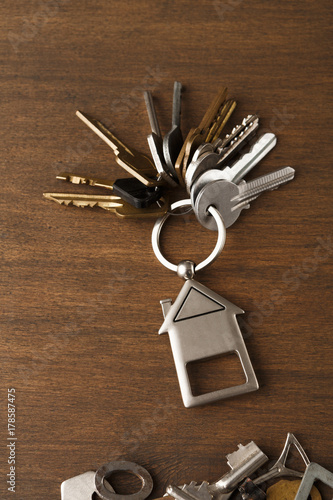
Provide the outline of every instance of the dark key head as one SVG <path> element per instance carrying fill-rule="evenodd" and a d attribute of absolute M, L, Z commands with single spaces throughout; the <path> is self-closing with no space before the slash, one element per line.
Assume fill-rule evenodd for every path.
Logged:
<path fill-rule="evenodd" d="M 146 186 L 137 179 L 135 178 L 125 178 L 116 180 L 113 185 L 113 193 L 119 196 L 125 201 L 133 206 L 137 208 L 145 208 L 149 206 L 153 203 L 160 199 L 162 195 L 162 188 L 157 186 L 151 187 Z"/>

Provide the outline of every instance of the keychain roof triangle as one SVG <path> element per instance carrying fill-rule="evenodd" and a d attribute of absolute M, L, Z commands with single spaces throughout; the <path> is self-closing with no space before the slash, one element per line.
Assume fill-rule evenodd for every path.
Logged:
<path fill-rule="evenodd" d="M 208 296 L 204 291 L 199 289 L 199 287 L 195 288 L 193 282 L 189 289 L 184 284 L 182 291 L 186 297 L 181 298 L 181 303 L 176 313 L 172 314 L 170 310 L 168 314 L 173 322 L 178 322 L 183 320 L 202 316 L 220 311 L 225 309 L 225 305 L 222 304 L 223 299 L 218 300 Z M 160 333 L 164 333 L 162 331 L 167 322 L 167 318 L 160 330 Z M 244 311 L 238 310 L 242 312 Z"/>

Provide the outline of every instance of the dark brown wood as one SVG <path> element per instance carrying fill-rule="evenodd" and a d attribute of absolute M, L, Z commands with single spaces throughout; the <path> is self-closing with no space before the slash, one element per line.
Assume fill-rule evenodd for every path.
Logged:
<path fill-rule="evenodd" d="M 1 199 L 2 306 L 1 329 L 1 436 L 4 453 L 1 463 L 1 498 L 15 498 L 7 489 L 7 388 L 16 388 L 17 424 L 16 499 L 60 498 L 60 484 L 65 479 L 119 458 L 139 462 L 152 473 L 155 487 L 151 498 L 161 497 L 168 483 L 179 484 L 193 480 L 215 480 L 227 470 L 225 455 L 236 449 L 237 444 L 253 440 L 273 459 L 279 456 L 288 431 L 295 433 L 311 459 L 332 470 L 332 295 L 332 149 L 330 31 L 332 21 L 330 1 L 243 0 L 138 2 L 58 0 L 14 2 L 3 0 L 1 20 Z M 177 79 L 187 87 L 183 99 L 182 125 L 184 132 L 197 125 L 220 85 L 226 85 L 239 104 L 230 123 L 235 125 L 248 113 L 259 112 L 263 129 L 274 131 L 279 144 L 249 177 L 254 177 L 286 165 L 296 168 L 296 180 L 277 191 L 260 196 L 228 231 L 225 249 L 217 262 L 199 275 L 197 279 L 245 310 L 243 326 L 248 349 L 260 383 L 260 391 L 205 407 L 183 408 L 168 338 L 157 334 L 163 318 L 158 300 L 177 295 L 183 283 L 156 261 L 150 243 L 153 221 L 121 221 L 105 211 L 62 207 L 42 199 L 42 192 L 72 190 L 54 178 L 63 169 L 112 179 L 123 175 L 108 147 L 81 123 L 74 113 L 78 108 L 108 123 L 114 132 L 133 146 L 148 153 L 145 136 L 150 131 L 141 91 L 153 90 L 163 132 L 170 128 L 173 80 Z M 190 258 L 200 261 L 210 252 L 217 236 L 198 226 L 193 217 L 176 218 L 166 227 L 164 241 L 166 256 L 175 260 Z M 233 375 L 218 364 L 212 365 L 203 390 L 225 372 L 231 381 Z M 322 488 L 324 499 L 329 500 L 332 494 Z"/>

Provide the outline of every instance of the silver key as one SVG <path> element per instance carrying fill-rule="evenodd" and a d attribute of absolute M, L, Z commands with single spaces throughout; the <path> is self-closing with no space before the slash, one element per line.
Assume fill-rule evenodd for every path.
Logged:
<path fill-rule="evenodd" d="M 200 156 L 207 152 L 212 153 L 214 152 L 219 155 L 218 165 L 222 166 L 242 149 L 251 139 L 255 134 L 259 126 L 259 118 L 255 115 L 249 115 L 243 119 L 242 124 L 234 127 L 231 133 L 226 135 L 224 139 L 219 138 L 212 143 L 205 143 L 199 146 L 193 156 L 192 161 L 196 161 Z"/>
<path fill-rule="evenodd" d="M 170 131 L 166 134 L 163 140 L 163 150 L 165 162 L 170 171 L 175 179 L 177 179 L 177 174 L 175 168 L 175 164 L 179 154 L 184 142 L 180 126 L 181 108 L 181 98 L 182 86 L 180 82 L 174 82 L 173 98 L 172 119 L 172 127 Z"/>
<path fill-rule="evenodd" d="M 223 139 L 222 144 L 218 147 L 217 151 L 220 157 L 220 159 L 218 163 L 220 168 L 223 165 L 238 153 L 253 137 L 256 133 L 259 127 L 259 117 L 256 115 L 249 115 L 245 118 L 244 118 L 241 124 L 233 128 L 232 132 Z"/>
<path fill-rule="evenodd" d="M 191 482 L 189 485 L 185 485 L 180 488 L 176 486 L 169 485 L 166 489 L 166 493 L 171 496 L 176 500 L 212 500 L 212 496 L 209 491 L 207 482 L 204 482 L 198 486 L 195 482 Z"/>
<path fill-rule="evenodd" d="M 223 218 L 226 227 L 230 227 L 237 219 L 244 208 L 249 208 L 249 203 L 255 199 L 262 193 L 266 191 L 275 189 L 294 178 L 295 170 L 289 166 L 258 178 L 249 182 L 242 181 L 239 185 L 221 178 L 221 172 L 217 171 L 219 178 L 204 185 L 194 201 L 194 211 L 199 222 L 205 227 L 211 230 L 217 230 L 214 218 L 209 215 L 208 209 L 212 204 L 219 211 Z"/>
<path fill-rule="evenodd" d="M 223 141 L 221 138 L 217 138 L 213 143 L 208 143 L 206 142 L 200 145 L 197 149 L 193 155 L 192 160 L 192 162 L 198 160 L 200 156 L 201 156 L 205 153 L 211 153 L 215 152 L 216 153 L 218 148 L 221 147 Z"/>
<path fill-rule="evenodd" d="M 272 150 L 275 146 L 277 142 L 276 136 L 272 133 L 266 133 L 260 137 L 251 148 L 249 152 L 245 154 L 230 167 L 224 167 L 223 172 L 225 179 L 237 184 Z"/>
<path fill-rule="evenodd" d="M 175 187 L 179 184 L 174 180 L 172 175 L 165 162 L 163 151 L 163 141 L 157 117 L 151 93 L 148 91 L 144 91 L 144 97 L 152 133 L 147 136 L 147 140 L 156 169 L 162 178 L 170 185 Z"/>
<path fill-rule="evenodd" d="M 227 147 L 223 148 L 218 148 L 217 152 L 208 152 L 200 155 L 196 161 L 192 161 L 186 172 L 185 179 L 186 188 L 189 194 L 193 182 L 204 172 L 210 169 L 217 168 L 223 168 L 225 173 L 225 178 L 237 183 L 253 168 L 260 162 L 276 144 L 277 140 L 275 135 L 271 133 L 264 134 L 251 148 L 249 152 L 245 154 L 230 167 L 224 167 L 226 161 L 231 159 L 248 141 L 257 131 L 259 124 L 258 117 L 248 125 L 248 129 L 239 136 L 238 141 L 231 144 L 230 154 Z"/>
<path fill-rule="evenodd" d="M 226 474 L 215 483 L 209 486 L 209 490 L 214 498 L 219 498 L 219 495 L 233 491 L 237 487 L 238 483 L 255 472 L 260 467 L 266 462 L 268 461 L 268 458 L 252 440 L 251 442 L 244 446 L 241 444 L 238 445 L 238 450 L 228 455 L 227 454 L 228 464 L 231 469 L 231 471 Z"/>
<path fill-rule="evenodd" d="M 173 486 L 167 486 L 166 492 L 171 496 L 177 500 L 215 500 L 211 493 L 209 491 L 209 485 L 206 481 L 198 485 L 194 481 L 188 485 L 185 485 L 180 488 Z M 219 494 L 216 498 L 216 500 L 224 500 L 229 500 L 233 494 L 234 490 L 230 492 L 225 494 Z"/>
<path fill-rule="evenodd" d="M 231 471 L 214 483 L 210 484 L 206 481 L 200 484 L 192 482 L 179 488 L 175 486 L 169 486 L 166 491 L 170 495 L 177 500 L 227 500 L 232 494 L 242 480 L 252 474 L 268 460 L 268 458 L 253 441 L 244 446 L 240 443 L 237 450 L 226 457 Z"/>

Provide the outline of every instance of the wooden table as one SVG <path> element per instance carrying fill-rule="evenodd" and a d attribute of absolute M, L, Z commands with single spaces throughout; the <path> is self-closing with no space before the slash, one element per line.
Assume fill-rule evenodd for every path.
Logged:
<path fill-rule="evenodd" d="M 331 288 L 333 239 L 332 232 L 332 120 L 329 112 L 331 71 L 330 50 L 331 2 L 245 0 L 132 2 L 63 0 L 14 2 L 2 1 L 1 77 L 2 169 L 1 250 L 2 254 L 1 383 L 2 461 L 1 499 L 59 499 L 61 481 L 116 459 L 133 460 L 151 471 L 155 486 L 151 499 L 162 495 L 167 484 L 216 479 L 228 470 L 225 455 L 253 439 L 273 461 L 280 454 L 288 431 L 295 434 L 312 460 L 332 470 L 332 385 Z M 67 208 L 43 200 L 42 192 L 73 191 L 75 187 L 58 182 L 55 175 L 64 170 L 113 179 L 124 175 L 109 148 L 77 119 L 75 112 L 78 108 L 108 123 L 115 135 L 148 154 L 146 136 L 150 131 L 141 91 L 152 90 L 163 132 L 170 128 L 173 80 L 180 80 L 187 87 L 183 97 L 182 129 L 185 133 L 198 123 L 219 86 L 225 84 L 239 103 L 227 130 L 249 113 L 260 113 L 261 128 L 276 133 L 279 144 L 257 167 L 249 179 L 289 164 L 296 169 L 295 180 L 277 191 L 260 196 L 229 230 L 223 255 L 209 268 L 199 274 L 198 280 L 245 310 L 245 339 L 261 388 L 255 393 L 190 410 L 183 407 L 168 338 L 157 334 L 163 319 L 159 301 L 170 296 L 175 299 L 183 283 L 156 260 L 149 241 L 154 220 L 124 222 L 103 210 Z M 210 253 L 217 235 L 200 227 L 193 216 L 174 217 L 163 234 L 165 254 L 176 262 L 189 257 L 198 262 Z M 7 490 L 5 475 L 9 472 L 7 440 L 7 388 L 16 389 L 16 496 Z M 195 382 L 204 391 L 238 379 L 237 365 L 228 360 L 196 370 Z M 331 500 L 332 492 L 322 487 L 323 498 Z M 77 192 L 101 192 L 80 186 Z M 289 463 L 297 467 L 296 452 Z"/>

